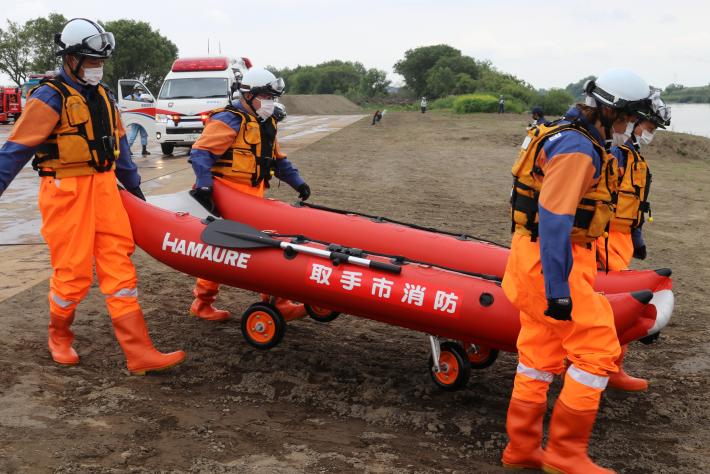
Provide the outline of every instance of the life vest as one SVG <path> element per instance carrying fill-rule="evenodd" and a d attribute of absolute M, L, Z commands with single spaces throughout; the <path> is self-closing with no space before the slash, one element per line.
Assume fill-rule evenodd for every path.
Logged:
<path fill-rule="evenodd" d="M 40 83 L 57 91 L 62 99 L 62 108 L 59 122 L 45 143 L 39 146 L 32 163 L 33 168 L 42 176 L 52 176 L 59 178 L 89 175 L 112 170 L 119 155 L 119 142 L 116 109 L 107 89 L 102 85 L 98 86 L 92 100 L 88 101 L 75 89 L 59 78 L 51 78 Z"/>
<path fill-rule="evenodd" d="M 579 133 L 589 139 L 602 160 L 599 180 L 594 187 L 583 196 L 576 210 L 571 238 L 573 243 L 588 243 L 603 235 L 608 230 L 610 220 L 613 215 L 616 198 L 617 180 L 617 168 L 616 159 L 599 145 L 581 124 L 574 122 L 568 123 L 557 121 L 533 126 L 528 129 L 528 134 L 522 145 L 518 159 L 512 168 L 514 179 L 511 197 L 511 207 L 512 231 L 525 235 L 530 235 L 533 241 L 537 240 L 539 219 L 538 210 L 538 200 L 544 174 L 537 161 L 540 153 L 547 140 L 564 131 Z"/>
<path fill-rule="evenodd" d="M 263 182 L 265 187 L 269 188 L 269 181 L 276 171 L 276 160 L 286 157 L 278 151 L 276 140 L 277 125 L 273 116 L 263 122 L 259 122 L 256 118 L 230 105 L 224 108 L 212 111 L 210 116 L 222 112 L 229 112 L 237 116 L 242 120 L 235 140 L 228 150 L 216 160 L 211 170 L 213 176 L 222 177 L 228 180 L 241 183 L 247 183 L 253 187 L 258 187 Z"/>
<path fill-rule="evenodd" d="M 648 199 L 652 176 L 645 160 L 633 146 L 629 147 L 624 145 L 618 148 L 626 156 L 626 164 L 624 172 L 619 181 L 618 198 L 615 214 L 611 221 L 610 229 L 630 234 L 631 229 L 641 227 L 644 222 L 644 214 L 651 211 Z"/>

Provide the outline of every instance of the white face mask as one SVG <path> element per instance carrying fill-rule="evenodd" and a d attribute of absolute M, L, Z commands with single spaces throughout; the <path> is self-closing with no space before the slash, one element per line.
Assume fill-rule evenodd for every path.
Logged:
<path fill-rule="evenodd" d="M 84 68 L 82 79 L 88 84 L 94 86 L 98 84 L 101 80 L 103 76 L 103 65 L 95 68 Z"/>
<path fill-rule="evenodd" d="M 650 132 L 647 130 L 643 130 L 641 135 L 639 137 L 637 134 L 637 139 L 640 145 L 645 146 L 645 145 L 649 145 L 652 141 L 654 137 L 654 132 Z"/>
<path fill-rule="evenodd" d="M 619 133 L 615 132 L 613 134 L 612 145 L 619 146 L 624 145 L 628 141 L 632 134 L 634 129 L 634 123 L 628 121 L 626 129 L 623 133 Z"/>
<path fill-rule="evenodd" d="M 256 111 L 257 116 L 263 120 L 268 119 L 273 114 L 275 106 L 274 104 L 274 100 L 266 99 L 260 99 L 260 103 L 261 105 Z"/>

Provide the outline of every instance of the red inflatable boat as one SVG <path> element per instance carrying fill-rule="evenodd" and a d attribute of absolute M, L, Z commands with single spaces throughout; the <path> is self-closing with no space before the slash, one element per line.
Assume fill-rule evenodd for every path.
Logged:
<path fill-rule="evenodd" d="M 258 198 L 237 191 L 215 178 L 214 199 L 224 218 L 236 220 L 261 229 L 270 229 L 283 234 L 308 234 L 311 238 L 353 247 L 366 248 L 370 251 L 390 255 L 404 255 L 413 260 L 464 271 L 503 277 L 510 249 L 494 243 L 478 240 L 469 236 L 452 234 L 394 222 L 382 217 L 362 215 L 346 211 L 330 210 L 307 204 L 291 205 L 275 200 Z M 654 291 L 673 288 L 669 269 L 656 270 L 609 272 L 599 272 L 595 287 L 599 292 L 610 293 L 629 292 L 647 289 Z"/>
<path fill-rule="evenodd" d="M 482 367 L 493 359 L 497 349 L 514 352 L 519 326 L 518 311 L 507 301 L 498 282 L 432 266 L 412 263 L 403 264 L 358 250 L 264 233 L 238 222 L 220 219 L 210 222 L 182 212 L 167 211 L 144 202 L 124 191 L 120 193 L 131 222 L 136 243 L 156 259 L 181 272 L 240 288 L 277 295 L 335 311 L 363 317 L 431 334 L 433 379 L 442 388 L 457 388 L 465 383 L 472 363 Z M 614 311 L 620 342 L 625 343 L 646 337 L 659 331 L 668 319 L 667 308 L 649 303 L 654 295 L 649 290 L 607 296 Z M 259 301 L 246 310 L 241 321 L 243 335 L 249 343 L 258 348 L 271 348 L 280 341 L 286 328 L 284 319 L 273 306 Z M 436 336 L 454 340 L 440 344 Z"/>

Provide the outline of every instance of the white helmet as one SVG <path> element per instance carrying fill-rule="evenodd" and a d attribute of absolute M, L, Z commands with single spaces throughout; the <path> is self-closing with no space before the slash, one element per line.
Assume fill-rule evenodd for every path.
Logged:
<path fill-rule="evenodd" d="M 282 78 L 277 78 L 274 74 L 267 70 L 262 68 L 253 67 L 243 74 L 239 87 L 241 93 L 250 92 L 255 95 L 262 94 L 268 94 L 275 97 L 281 96 L 285 88 L 285 84 Z"/>
<path fill-rule="evenodd" d="M 115 40 L 113 34 L 104 30 L 99 24 L 90 20 L 82 18 L 75 18 L 66 23 L 61 33 L 55 34 L 55 42 L 61 49 L 55 53 L 59 56 L 70 55 L 88 56 L 98 58 L 106 58 L 110 57 L 115 48 Z"/>
<path fill-rule="evenodd" d="M 634 112 L 644 109 L 648 107 L 648 98 L 650 94 L 650 87 L 644 80 L 632 71 L 625 69 L 612 69 L 605 72 L 596 79 L 588 81 L 585 85 L 585 92 L 592 101 L 587 101 L 587 105 L 605 105 L 615 109 L 622 109 L 628 112 Z"/>

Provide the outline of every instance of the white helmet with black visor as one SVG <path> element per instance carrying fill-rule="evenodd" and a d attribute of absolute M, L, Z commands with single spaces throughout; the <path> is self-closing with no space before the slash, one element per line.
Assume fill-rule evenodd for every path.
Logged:
<path fill-rule="evenodd" d="M 282 78 L 278 78 L 272 73 L 264 68 L 252 67 L 243 76 L 239 85 L 239 90 L 242 97 L 262 121 L 270 117 L 274 111 L 274 98 L 279 97 L 284 93 L 285 87 L 285 83 Z M 259 96 L 267 95 L 269 99 L 259 98 L 261 106 L 257 108 L 254 107 L 253 101 Z M 249 93 L 249 98 L 245 95 Z"/>
<path fill-rule="evenodd" d="M 585 105 L 600 108 L 605 106 L 624 114 L 633 115 L 649 110 L 650 104 L 649 100 L 650 92 L 650 86 L 639 76 L 628 69 L 612 69 L 605 72 L 596 79 L 591 80 L 586 83 L 584 89 L 586 96 Z M 608 147 L 611 143 L 613 119 L 608 117 L 600 110 L 598 117 L 605 129 Z"/>
<path fill-rule="evenodd" d="M 87 19 L 81 18 L 75 18 L 66 23 L 61 33 L 55 34 L 55 43 L 61 48 L 55 53 L 59 56 L 71 55 L 84 56 L 98 58 L 109 58 L 115 49 L 115 39 L 113 34 L 105 31 L 103 27 L 97 23 Z"/>
<path fill-rule="evenodd" d="M 80 70 L 86 58 L 108 59 L 116 48 L 114 34 L 105 31 L 103 27 L 94 21 L 82 18 L 75 18 L 66 23 L 61 33 L 55 34 L 55 42 L 60 48 L 55 55 L 65 57 L 65 63 L 70 67 L 67 56 L 74 56 L 77 60 L 71 71 L 83 84 L 95 85 L 99 82 L 103 73 L 102 67 L 92 68 L 92 72 L 85 70 L 84 75 L 80 77 Z"/>

